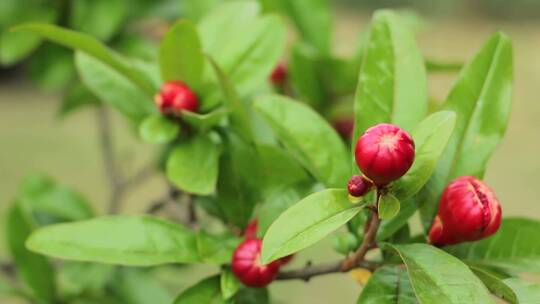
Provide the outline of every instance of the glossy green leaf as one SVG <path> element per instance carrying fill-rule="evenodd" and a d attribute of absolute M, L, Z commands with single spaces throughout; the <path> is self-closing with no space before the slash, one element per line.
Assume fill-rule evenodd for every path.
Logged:
<path fill-rule="evenodd" d="M 222 304 L 229 303 L 229 301 L 224 300 L 221 294 L 220 283 L 220 276 L 212 276 L 214 277 L 207 278 L 188 288 L 179 294 L 174 301 L 173 304 L 198 304 L 205 303 L 218 304 Z"/>
<path fill-rule="evenodd" d="M 208 113 L 202 114 L 186 111 L 182 111 L 181 116 L 182 120 L 187 124 L 201 131 L 201 132 L 205 132 L 217 125 L 227 116 L 228 110 L 224 108 L 218 108 Z"/>
<path fill-rule="evenodd" d="M 215 191 L 218 174 L 218 163 L 220 152 L 220 148 L 208 135 L 198 135 L 188 140 L 182 141 L 175 146 L 168 158 L 166 168 L 167 177 L 178 188 L 189 193 L 205 195 L 213 193 Z"/>
<path fill-rule="evenodd" d="M 261 262 L 265 264 L 284 256 L 294 253 L 307 247 L 321 240 L 329 234 L 347 222 L 363 208 L 365 204 L 351 204 L 348 199 L 348 194 L 346 190 L 342 189 L 330 189 L 318 192 L 306 197 L 285 211 L 276 219 L 268 229 L 263 240 L 263 246 L 261 254 Z"/>
<path fill-rule="evenodd" d="M 166 81 L 171 80 L 181 80 L 185 82 L 191 87 L 195 89 L 199 88 L 204 66 L 204 57 L 201 48 L 201 43 L 196 29 L 191 22 L 183 20 L 173 25 L 165 35 L 161 41 L 159 53 L 159 60 L 162 78 Z"/>
<path fill-rule="evenodd" d="M 415 129 L 412 134 L 415 144 L 415 159 L 413 165 L 406 174 L 393 184 L 391 192 L 395 194 L 400 200 L 405 200 L 411 197 L 419 191 L 428 181 L 435 169 L 441 155 L 444 150 L 451 135 L 455 124 L 455 113 L 447 111 L 442 111 L 430 115 L 421 122 Z"/>
<path fill-rule="evenodd" d="M 496 33 L 481 49 L 472 60 L 463 69 L 442 107 L 443 110 L 454 111 L 457 116 L 455 128 L 448 144 L 434 174 L 424 189 L 420 192 L 418 200 L 422 204 L 420 209 L 424 226 L 428 228 L 437 209 L 438 198 L 446 185 L 453 178 L 464 175 L 471 175 L 482 178 L 488 161 L 505 132 L 510 112 L 512 88 L 512 48 L 510 40 L 504 34 Z"/>
<path fill-rule="evenodd" d="M 122 75 L 142 90 L 147 96 L 151 96 L 155 93 L 156 89 L 146 76 L 133 67 L 128 60 L 104 45 L 92 36 L 77 32 L 53 25 L 36 23 L 28 23 L 16 27 L 15 30 L 34 34 L 42 37 L 64 46 L 75 50 L 79 50 L 92 57 L 104 65 Z"/>
<path fill-rule="evenodd" d="M 220 283 L 221 293 L 223 297 L 225 300 L 229 299 L 235 295 L 239 290 L 242 285 L 240 282 L 232 272 L 230 269 L 226 269 L 221 272 L 220 279 Z"/>
<path fill-rule="evenodd" d="M 193 232 L 179 225 L 148 216 L 115 216 L 97 218 L 89 220 L 71 223 L 53 225 L 42 228 L 34 232 L 27 241 L 26 246 L 32 251 L 64 259 L 80 261 L 88 261 L 124 265 L 133 265 L 144 266 L 171 263 L 193 263 L 199 260 L 196 244 L 196 238 Z"/>
<path fill-rule="evenodd" d="M 391 219 L 396 216 L 399 212 L 400 208 L 400 202 L 394 195 L 390 194 L 386 194 L 386 195 L 381 196 L 378 203 L 378 212 L 379 218 L 383 220 L 387 220 Z"/>
<path fill-rule="evenodd" d="M 32 227 L 17 202 L 8 210 L 6 235 L 8 248 L 16 266 L 17 273 L 22 282 L 30 288 L 34 298 L 45 303 L 54 303 L 56 296 L 55 275 L 53 267 L 45 257 L 29 251 L 25 246 L 25 242 L 32 231 Z"/>
<path fill-rule="evenodd" d="M 407 274 L 407 270 L 399 266 L 384 266 L 373 273 L 358 299 L 357 304 L 414 304 L 419 303 L 417 299 Z"/>
<path fill-rule="evenodd" d="M 112 286 L 113 294 L 124 304 L 170 304 L 173 299 L 168 290 L 149 272 L 141 269 L 131 268 L 121 268 L 117 273 L 117 275 L 114 279 Z"/>
<path fill-rule="evenodd" d="M 483 268 L 474 266 L 469 266 L 474 273 L 484 284 L 490 291 L 491 293 L 504 300 L 512 304 L 516 304 L 519 303 L 516 295 L 510 286 L 505 283 L 502 278 L 491 272 Z"/>
<path fill-rule="evenodd" d="M 501 226 L 496 234 L 486 239 L 471 243 L 465 243 L 445 248 L 446 250 L 459 258 L 471 263 L 505 268 L 530 272 L 540 272 L 540 248 L 536 245 L 540 240 L 540 236 L 538 232 L 540 228 L 540 222 L 528 219 L 514 218 L 508 218 L 503 220 Z"/>
<path fill-rule="evenodd" d="M 319 114 L 307 106 L 289 98 L 274 95 L 258 99 L 254 105 L 255 109 L 260 113 L 273 129 L 279 139 L 304 167 L 320 181 L 331 187 L 345 186 L 350 174 L 349 154 L 338 134 Z"/>
<path fill-rule="evenodd" d="M 74 221 L 92 218 L 94 214 L 87 199 L 80 193 L 67 186 L 59 184 L 50 177 L 38 174 L 34 174 L 25 178 L 19 187 L 18 196 L 19 203 L 23 206 L 25 211 L 43 213 L 52 216 L 58 220 L 63 221 Z"/>
<path fill-rule="evenodd" d="M 165 116 L 160 114 L 157 114 L 146 117 L 139 126 L 139 133 L 141 138 L 146 142 L 154 144 L 161 144 L 170 142 L 175 139 L 180 131 L 180 126 L 179 122 L 173 120 Z"/>
<path fill-rule="evenodd" d="M 420 303 L 460 304 L 465 303 L 494 303 L 489 294 L 488 290 L 466 265 L 456 258 L 435 247 L 425 244 L 393 245 L 386 244 L 385 247 L 390 248 L 397 252 L 405 264 L 409 275 L 411 284 Z"/>
<path fill-rule="evenodd" d="M 355 127 L 354 138 L 356 138 L 368 128 L 379 123 L 394 123 L 407 130 L 412 130 L 425 115 L 427 110 L 427 99 L 426 76 L 424 63 L 419 49 L 412 34 L 395 13 L 383 10 L 375 13 L 370 29 L 369 40 L 364 50 L 355 99 Z"/>
<path fill-rule="evenodd" d="M 111 106 L 128 118 L 135 122 L 139 122 L 147 116 L 157 112 L 151 98 L 146 94 L 137 86 L 122 74 L 111 68 L 107 65 L 92 57 L 78 51 L 75 56 L 76 66 L 83 83 L 89 89 L 105 103 Z"/>
<path fill-rule="evenodd" d="M 123 24 L 126 17 L 129 12 L 129 2 L 124 0 L 74 0 L 70 3 L 69 22 L 69 27 L 82 32 L 87 33 L 101 40 L 107 41 L 113 37 Z"/>
<path fill-rule="evenodd" d="M 538 284 L 526 282 L 516 278 L 510 278 L 503 281 L 506 285 L 510 286 L 515 293 L 517 297 L 519 304 L 533 304 L 540 303 L 540 285 Z"/>

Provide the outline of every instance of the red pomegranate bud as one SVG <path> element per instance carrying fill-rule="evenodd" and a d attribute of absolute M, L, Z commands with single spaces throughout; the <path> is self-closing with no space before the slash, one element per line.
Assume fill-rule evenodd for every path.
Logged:
<path fill-rule="evenodd" d="M 244 238 L 247 239 L 255 239 L 257 236 L 258 225 L 258 221 L 257 219 L 253 219 L 253 220 L 249 222 L 244 231 Z"/>
<path fill-rule="evenodd" d="M 366 177 L 373 181 L 376 185 L 380 186 L 385 185 L 399 178 L 405 174 L 413 164 L 415 153 L 415 148 L 413 139 L 407 132 L 397 126 L 390 124 L 378 124 L 368 129 L 357 141 L 355 151 L 355 158 L 357 164 Z"/>
<path fill-rule="evenodd" d="M 197 97 L 193 91 L 184 83 L 180 81 L 168 81 L 162 85 L 159 93 L 155 97 L 155 102 L 160 111 L 165 114 L 179 115 L 183 111 L 196 112 L 199 106 Z"/>
<path fill-rule="evenodd" d="M 332 125 L 341 137 L 349 141 L 352 137 L 354 129 L 354 120 L 351 118 L 340 118 L 340 119 L 333 120 Z"/>
<path fill-rule="evenodd" d="M 287 79 L 287 68 L 285 63 L 283 62 L 279 62 L 269 76 L 269 79 L 271 83 L 277 86 L 282 86 L 285 82 Z"/>
<path fill-rule="evenodd" d="M 348 191 L 351 196 L 355 197 L 359 197 L 363 196 L 370 191 L 371 187 L 373 186 L 372 182 L 367 179 L 363 176 L 357 175 L 353 175 L 355 176 L 352 176 L 348 183 Z"/>
<path fill-rule="evenodd" d="M 432 243 L 436 245 L 445 245 L 454 244 L 467 241 L 476 241 L 487 237 L 495 233 L 499 228 L 501 221 L 501 209 L 500 204 L 494 193 L 486 184 L 472 176 L 463 176 L 454 180 L 447 186 L 443 192 L 439 203 L 438 212 L 429 233 L 429 237 Z"/>
<path fill-rule="evenodd" d="M 238 246 L 233 254 L 231 266 L 233 272 L 236 276 L 244 285 L 252 287 L 264 287 L 270 284 L 275 278 L 282 263 L 278 260 L 274 261 L 266 265 L 260 265 L 260 257 L 262 242 L 260 239 L 247 239 Z"/>

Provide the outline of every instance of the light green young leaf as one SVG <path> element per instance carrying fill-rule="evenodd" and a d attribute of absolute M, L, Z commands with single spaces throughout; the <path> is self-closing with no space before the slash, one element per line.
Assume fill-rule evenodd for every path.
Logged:
<path fill-rule="evenodd" d="M 510 286 L 515 293 L 517 297 L 519 304 L 533 304 L 540 303 L 540 285 L 538 284 L 523 281 L 517 278 L 509 278 L 502 281 L 507 285 Z"/>
<path fill-rule="evenodd" d="M 203 303 L 220 304 L 229 304 L 229 301 L 223 299 L 221 292 L 220 285 L 220 276 L 213 276 L 203 280 L 181 292 L 176 298 L 172 304 L 199 304 Z"/>
<path fill-rule="evenodd" d="M 31 290 L 34 298 L 45 303 L 54 303 L 56 296 L 55 275 L 53 267 L 45 257 L 34 253 L 27 250 L 24 243 L 32 231 L 32 226 L 25 217 L 18 203 L 16 202 L 10 208 L 8 212 L 6 233 L 7 243 L 10 253 L 15 263 L 18 275 L 21 279 Z"/>
<path fill-rule="evenodd" d="M 512 88 L 512 48 L 510 40 L 504 34 L 496 33 L 481 49 L 472 60 L 463 69 L 442 107 L 443 110 L 454 111 L 457 116 L 455 128 L 447 146 L 442 155 L 435 172 L 425 187 L 419 194 L 418 201 L 422 202 L 420 210 L 424 227 L 429 227 L 436 211 L 439 197 L 446 184 L 453 178 L 464 175 L 471 175 L 482 178 L 488 161 L 505 132 L 510 112 Z"/>
<path fill-rule="evenodd" d="M 415 144 L 415 159 L 413 165 L 406 174 L 393 184 L 391 191 L 402 201 L 411 197 L 419 191 L 429 179 L 436 168 L 439 158 L 445 147 L 452 133 L 455 123 L 456 117 L 453 112 L 445 111 L 441 111 L 430 115 L 421 122 L 415 129 L 412 134 Z"/>
<path fill-rule="evenodd" d="M 87 261 L 111 264 L 142 266 L 156 265 L 170 263 L 193 263 L 199 260 L 195 234 L 186 228 L 176 224 L 148 216 L 112 216 L 91 219 L 84 221 L 47 226 L 36 231 L 30 236 L 26 243 L 27 248 L 35 252 L 59 258 L 80 261 Z"/>
<path fill-rule="evenodd" d="M 502 221 L 501 226 L 496 234 L 486 239 L 471 243 L 465 243 L 444 248 L 449 252 L 459 258 L 471 263 L 483 265 L 500 267 L 514 270 L 532 272 L 540 272 L 540 249 L 537 245 L 540 240 L 540 236 L 537 231 L 540 231 L 540 222 L 528 219 L 516 218 L 507 218 Z"/>
<path fill-rule="evenodd" d="M 475 266 L 469 266 L 474 273 L 484 284 L 490 291 L 491 293 L 504 300 L 511 304 L 517 304 L 519 303 L 516 295 L 510 286 L 507 285 L 502 278 L 491 272 L 483 268 Z"/>
<path fill-rule="evenodd" d="M 399 213 L 400 207 L 400 201 L 393 195 L 388 193 L 388 194 L 381 196 L 378 203 L 378 214 L 380 219 L 385 220 L 389 220 L 393 218 Z"/>
<path fill-rule="evenodd" d="M 398 266 L 384 266 L 373 273 L 358 299 L 357 304 L 414 304 L 419 303 L 412 287 L 406 270 Z"/>
<path fill-rule="evenodd" d="M 239 290 L 242 285 L 240 282 L 232 272 L 230 269 L 225 269 L 221 272 L 220 279 L 220 283 L 221 293 L 223 297 L 224 300 L 227 300 L 234 296 Z"/>
<path fill-rule="evenodd" d="M 264 237 L 261 255 L 261 262 L 265 264 L 277 259 L 296 252 L 305 248 L 319 241 L 354 217 L 364 206 L 364 204 L 351 204 L 348 199 L 348 192 L 344 189 L 330 189 L 318 192 L 306 197 L 282 213 L 272 224 L 268 229 Z"/>
<path fill-rule="evenodd" d="M 83 83 L 89 89 L 105 103 L 107 103 L 128 118 L 137 123 L 149 115 L 157 112 L 151 98 L 146 94 L 137 86 L 122 74 L 117 72 L 116 70 L 94 58 L 81 52 L 76 52 L 75 56 L 76 66 Z"/>
<path fill-rule="evenodd" d="M 384 246 L 397 252 L 407 267 L 411 284 L 420 303 L 458 304 L 469 303 L 494 303 L 489 294 L 488 290 L 466 265 L 456 258 L 435 247 L 425 244 L 393 245 L 387 244 Z"/>
<path fill-rule="evenodd" d="M 204 56 L 201 49 L 201 45 L 196 28 L 188 21 L 182 20 L 173 25 L 165 35 L 161 41 L 159 53 L 159 60 L 162 78 L 166 81 L 173 80 L 181 80 L 187 83 L 188 85 L 196 90 L 200 88 L 202 75 L 204 68 Z"/>
<path fill-rule="evenodd" d="M 27 23 L 17 27 L 13 30 L 35 34 L 49 40 L 69 48 L 80 51 L 94 58 L 99 61 L 104 65 L 122 75 L 144 92 L 146 96 L 151 96 L 155 93 L 156 89 L 149 79 L 130 64 L 128 60 L 104 45 L 92 36 L 63 28 L 55 25 L 36 23 Z"/>
<path fill-rule="evenodd" d="M 240 239 L 229 233 L 214 235 L 208 233 L 202 230 L 196 235 L 198 255 L 202 263 L 220 265 L 228 263 L 231 261 L 233 253 L 240 241 Z"/>
<path fill-rule="evenodd" d="M 354 138 L 356 138 L 368 128 L 376 124 L 385 122 L 396 124 L 409 131 L 413 129 L 420 120 L 424 118 L 427 110 L 427 95 L 426 74 L 422 56 L 413 36 L 408 27 L 404 25 L 396 14 L 384 10 L 375 12 L 371 26 L 369 40 L 364 51 L 355 99 L 355 127 Z"/>
<path fill-rule="evenodd" d="M 255 102 L 254 107 L 270 125 L 279 139 L 285 146 L 310 173 L 318 180 L 330 187 L 345 186 L 350 174 L 349 154 L 338 134 L 319 114 L 307 106 L 292 99 L 276 95 L 272 95 L 260 99 Z"/>
<path fill-rule="evenodd" d="M 139 133 L 141 138 L 146 142 L 154 144 L 162 144 L 167 143 L 175 139 L 180 131 L 180 124 L 177 122 L 166 117 L 166 116 L 160 114 L 157 114 L 146 117 L 139 126 Z"/>
<path fill-rule="evenodd" d="M 207 135 L 200 134 L 191 138 L 176 145 L 169 156 L 166 166 L 166 171 L 168 179 L 176 186 L 180 189 L 189 193 L 204 195 L 213 193 L 215 191 L 218 174 L 220 147 Z"/>
<path fill-rule="evenodd" d="M 406 224 L 407 224 L 408 220 L 412 217 L 418 208 L 416 203 L 412 200 L 408 200 L 402 202 L 400 209 L 397 215 L 392 218 L 392 219 L 381 222 L 380 226 L 377 233 L 377 240 L 380 241 L 388 239 L 390 237 Z"/>

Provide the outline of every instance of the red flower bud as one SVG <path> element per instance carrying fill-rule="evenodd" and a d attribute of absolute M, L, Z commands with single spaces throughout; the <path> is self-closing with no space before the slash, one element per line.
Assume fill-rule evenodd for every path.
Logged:
<path fill-rule="evenodd" d="M 199 106 L 198 99 L 194 92 L 184 83 L 180 81 L 168 81 L 162 85 L 159 93 L 155 97 L 155 102 L 160 111 L 165 114 L 179 115 L 183 111 L 196 112 Z"/>
<path fill-rule="evenodd" d="M 371 187 L 373 186 L 372 182 L 368 180 L 363 176 L 357 175 L 353 175 L 349 181 L 348 184 L 348 191 L 351 196 L 355 197 L 359 197 L 363 196 L 370 191 Z"/>
<path fill-rule="evenodd" d="M 282 62 L 279 62 L 269 76 L 269 79 L 271 83 L 277 86 L 282 86 L 285 82 L 287 79 L 287 74 L 288 74 L 286 65 Z"/>
<path fill-rule="evenodd" d="M 340 118 L 340 119 L 333 120 L 332 125 L 341 137 L 349 141 L 352 137 L 354 129 L 354 120 L 351 118 Z"/>
<path fill-rule="evenodd" d="M 500 204 L 494 193 L 486 184 L 472 176 L 462 176 L 451 182 L 445 189 L 439 202 L 438 212 L 429 233 L 429 237 L 432 243 L 436 245 L 443 245 L 454 244 L 467 241 L 476 241 L 487 237 L 495 233 L 499 228 L 501 221 L 501 209 Z"/>
<path fill-rule="evenodd" d="M 247 239 L 253 239 L 257 237 L 258 224 L 258 220 L 257 219 L 253 219 L 253 220 L 249 222 L 244 231 L 244 238 Z"/>
<path fill-rule="evenodd" d="M 275 278 L 282 263 L 278 260 L 274 261 L 266 265 L 260 265 L 260 254 L 262 245 L 262 241 L 259 239 L 247 239 L 238 246 L 233 254 L 231 266 L 233 272 L 236 276 L 244 285 L 252 287 L 264 287 L 270 284 Z"/>
<path fill-rule="evenodd" d="M 413 164 L 415 153 L 415 148 L 413 139 L 406 131 L 394 125 L 388 124 L 378 124 L 368 129 L 358 140 L 356 144 L 355 155 L 356 162 L 362 172 L 377 185 L 385 185 L 399 178 L 405 174 Z"/>

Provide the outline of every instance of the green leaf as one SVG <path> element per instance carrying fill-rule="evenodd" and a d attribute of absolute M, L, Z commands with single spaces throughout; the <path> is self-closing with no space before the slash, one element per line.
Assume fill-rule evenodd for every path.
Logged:
<path fill-rule="evenodd" d="M 507 218 L 502 221 L 501 226 L 496 234 L 486 239 L 471 243 L 465 243 L 448 247 L 447 246 L 446 250 L 459 258 L 471 263 L 476 264 L 506 268 L 514 270 L 532 272 L 540 272 L 540 248 L 536 245 L 540 240 L 538 233 L 540 230 L 540 222 L 528 219 L 514 218 Z"/>
<path fill-rule="evenodd" d="M 197 129 L 202 132 L 205 132 L 209 130 L 213 127 L 217 125 L 227 116 L 228 112 L 227 108 L 218 108 L 208 113 L 200 114 L 188 111 L 182 111 L 181 116 L 182 120 L 187 124 Z"/>
<path fill-rule="evenodd" d="M 172 300 L 172 297 L 167 289 L 155 278 L 147 271 L 131 268 L 121 268 L 118 272 L 113 282 L 112 287 L 113 292 L 122 303 L 127 304 L 170 304 Z"/>
<path fill-rule="evenodd" d="M 364 51 L 355 99 L 355 139 L 368 128 L 379 123 L 394 123 L 407 130 L 413 129 L 420 120 L 424 118 L 427 110 L 427 99 L 426 76 L 424 64 L 420 51 L 412 34 L 395 13 L 383 10 L 375 13 L 370 30 L 369 40 Z"/>
<path fill-rule="evenodd" d="M 107 41 L 113 37 L 123 24 L 128 13 L 128 2 L 124 0 L 73 0 L 69 6 L 70 10 L 69 19 L 69 27 L 74 29 L 91 35 L 101 40 Z"/>
<path fill-rule="evenodd" d="M 411 200 L 407 200 L 402 203 L 398 214 L 391 219 L 381 222 L 380 226 L 377 233 L 377 240 L 380 241 L 388 239 L 390 237 L 406 224 L 410 218 L 411 218 L 418 208 L 416 203 Z"/>
<path fill-rule="evenodd" d="M 72 81 L 76 76 L 72 53 L 64 48 L 50 43 L 45 43 L 40 47 L 35 55 L 31 57 L 29 64 L 29 76 L 37 85 L 46 90 L 57 90 L 62 89 Z"/>
<path fill-rule="evenodd" d="M 220 265 L 228 263 L 231 261 L 233 253 L 240 241 L 240 239 L 231 234 L 227 233 L 215 235 L 210 234 L 202 230 L 196 235 L 198 255 L 201 261 L 207 264 L 215 264 Z"/>
<path fill-rule="evenodd" d="M 177 296 L 173 303 L 174 304 L 199 304 L 203 303 L 220 304 L 224 304 L 229 302 L 222 298 L 220 286 L 220 276 L 214 276 L 205 279 L 190 287 L 185 290 Z"/>
<path fill-rule="evenodd" d="M 512 289 L 502 280 L 504 279 L 497 276 L 497 275 L 485 269 L 479 267 L 473 266 L 469 266 L 478 278 L 481 279 L 484 284 L 490 291 L 492 293 L 498 297 L 512 304 L 516 304 L 519 303 L 516 295 Z"/>
<path fill-rule="evenodd" d="M 322 117 L 309 107 L 294 100 L 276 95 L 272 95 L 261 99 L 255 102 L 254 107 L 270 125 L 280 140 L 285 146 L 310 173 L 314 175 L 316 179 L 331 187 L 345 186 L 350 174 L 349 154 L 338 134 Z"/>
<path fill-rule="evenodd" d="M 455 123 L 456 117 L 453 112 L 446 111 L 442 111 L 430 115 L 421 122 L 415 129 L 412 134 L 415 144 L 415 159 L 413 165 L 406 174 L 393 184 L 391 191 L 401 200 L 405 200 L 411 197 L 419 191 L 428 181 L 435 169 L 442 153 L 452 133 Z"/>
<path fill-rule="evenodd" d="M 112 280 L 116 270 L 115 266 L 103 264 L 74 262 L 65 262 L 59 272 L 59 285 L 62 286 L 62 292 L 66 294 L 73 295 L 88 294 L 97 295 L 101 294 Z M 84 276 L 80 274 L 84 272 Z"/>
<path fill-rule="evenodd" d="M 221 272 L 220 281 L 221 294 L 225 300 L 229 299 L 235 295 L 239 290 L 242 285 L 240 282 L 232 272 L 231 270 L 227 269 L 226 269 Z"/>
<path fill-rule="evenodd" d="M 15 263 L 18 276 L 31 290 L 35 298 L 46 303 L 54 303 L 56 295 L 55 276 L 54 270 L 52 266 L 46 258 L 42 256 L 29 251 L 25 248 L 25 242 L 32 231 L 32 226 L 25 217 L 18 203 L 17 202 L 9 209 L 7 217 L 7 225 L 8 229 L 6 230 L 7 244 L 11 255 Z"/>
<path fill-rule="evenodd" d="M 510 286 L 517 296 L 519 304 L 535 304 L 540 302 L 540 285 L 523 281 L 519 279 L 515 278 L 510 278 L 502 281 L 507 285 Z"/>
<path fill-rule="evenodd" d="M 74 221 L 86 219 L 93 217 L 94 213 L 91 208 L 90 204 L 84 196 L 71 188 L 57 183 L 51 177 L 38 174 L 34 174 L 25 178 L 21 184 L 18 191 L 18 198 L 19 202 L 26 212 L 41 213 L 49 215 L 60 221 Z"/>
<path fill-rule="evenodd" d="M 54 25 L 35 23 L 28 23 L 16 27 L 13 30 L 35 34 L 69 48 L 79 50 L 84 53 L 105 65 L 110 69 L 114 70 L 121 75 L 140 88 L 147 96 L 151 96 L 155 93 L 156 89 L 149 79 L 143 74 L 138 71 L 128 60 L 104 45 L 92 36 L 59 27 Z"/>
<path fill-rule="evenodd" d="M 177 187 L 189 193 L 204 195 L 213 193 L 215 191 L 218 174 L 218 163 L 220 152 L 220 147 L 207 135 L 200 134 L 186 141 L 180 143 L 175 146 L 167 161 L 166 170 L 168 179 Z"/>
<path fill-rule="evenodd" d="M 164 81 L 175 80 L 181 80 L 187 83 L 188 85 L 196 90 L 200 87 L 204 64 L 204 57 L 201 48 L 201 44 L 196 29 L 191 22 L 182 20 L 173 25 L 165 35 L 161 41 L 159 53 L 159 61 L 162 77 Z"/>
<path fill-rule="evenodd" d="M 510 40 L 504 35 L 497 32 L 481 49 L 472 60 L 463 69 L 442 107 L 443 110 L 455 111 L 457 118 L 453 133 L 434 174 L 426 186 L 419 194 L 418 201 L 422 202 L 420 210 L 424 227 L 429 227 L 436 211 L 440 194 L 448 182 L 456 177 L 464 175 L 472 175 L 482 179 L 488 161 L 505 132 L 510 112 L 512 87 L 512 48 Z"/>
<path fill-rule="evenodd" d="M 306 197 L 285 211 L 274 221 L 265 234 L 263 241 L 263 246 L 261 254 L 261 262 L 265 264 L 303 249 L 321 240 L 329 234 L 347 222 L 359 212 L 364 206 L 364 204 L 351 204 L 348 199 L 348 192 L 343 189 L 330 189 L 318 192 Z"/>
<path fill-rule="evenodd" d="M 357 304 L 412 304 L 419 303 L 412 287 L 406 270 L 398 266 L 384 266 L 373 273 L 358 299 Z"/>
<path fill-rule="evenodd" d="M 218 2 L 218 0 L 185 0 L 180 2 L 182 14 L 184 16 L 189 20 L 198 21 L 208 13 Z"/>
<path fill-rule="evenodd" d="M 387 220 L 391 219 L 396 216 L 399 212 L 400 208 L 400 202 L 394 195 L 390 194 L 385 194 L 380 197 L 378 204 L 378 212 L 379 218 L 383 220 Z"/>
<path fill-rule="evenodd" d="M 40 37 L 27 33 L 14 33 L 9 31 L 9 27 L 25 22 L 33 22 L 54 23 L 60 17 L 58 8 L 54 4 L 43 2 L 38 2 L 31 0 L 23 0 L 15 1 L 3 0 L 0 9 L 3 19 L 0 23 L 0 64 L 5 65 L 13 65 L 25 58 L 31 53 L 40 45 L 41 41 Z"/>
<path fill-rule="evenodd" d="M 156 113 L 157 111 L 150 97 L 122 74 L 111 68 L 107 65 L 92 57 L 80 52 L 76 52 L 75 58 L 76 66 L 83 83 L 89 89 L 105 103 L 111 106 L 128 118 L 137 123 L 150 114 Z"/>
<path fill-rule="evenodd" d="M 390 248 L 397 252 L 405 264 L 407 268 L 412 286 L 420 303 L 460 304 L 465 303 L 494 303 L 491 298 L 487 289 L 482 283 L 471 271 L 466 265 L 456 258 L 435 247 L 425 244 L 395 245 L 386 244 L 385 247 Z"/>
<path fill-rule="evenodd" d="M 299 99 L 306 102 L 316 108 L 320 108 L 327 98 L 323 81 L 320 79 L 318 65 L 317 54 L 313 49 L 306 45 L 298 43 L 292 48 L 288 65 L 290 73 L 291 84 L 296 94 L 298 94 Z"/>
<path fill-rule="evenodd" d="M 236 295 L 234 299 L 236 304 L 270 304 L 270 298 L 268 288 L 242 288 Z"/>
<path fill-rule="evenodd" d="M 27 241 L 26 246 L 32 251 L 64 259 L 80 261 L 88 261 L 112 264 L 142 266 L 156 265 L 170 263 L 193 263 L 199 260 L 196 244 L 196 237 L 190 230 L 170 222 L 147 216 L 112 216 L 71 223 L 53 225 L 42 228 L 34 232 Z"/>
<path fill-rule="evenodd" d="M 100 105 L 99 99 L 87 89 L 83 84 L 78 83 L 73 86 L 67 90 L 62 100 L 62 103 L 58 111 L 58 115 L 63 118 L 68 115 L 82 108 L 90 106 L 95 106 Z"/>
<path fill-rule="evenodd" d="M 170 142 L 176 138 L 180 130 L 180 125 L 178 122 L 168 118 L 166 116 L 159 114 L 155 114 L 157 115 L 152 115 L 143 120 L 139 127 L 139 133 L 142 139 L 146 142 L 154 144 L 162 144 Z"/>

